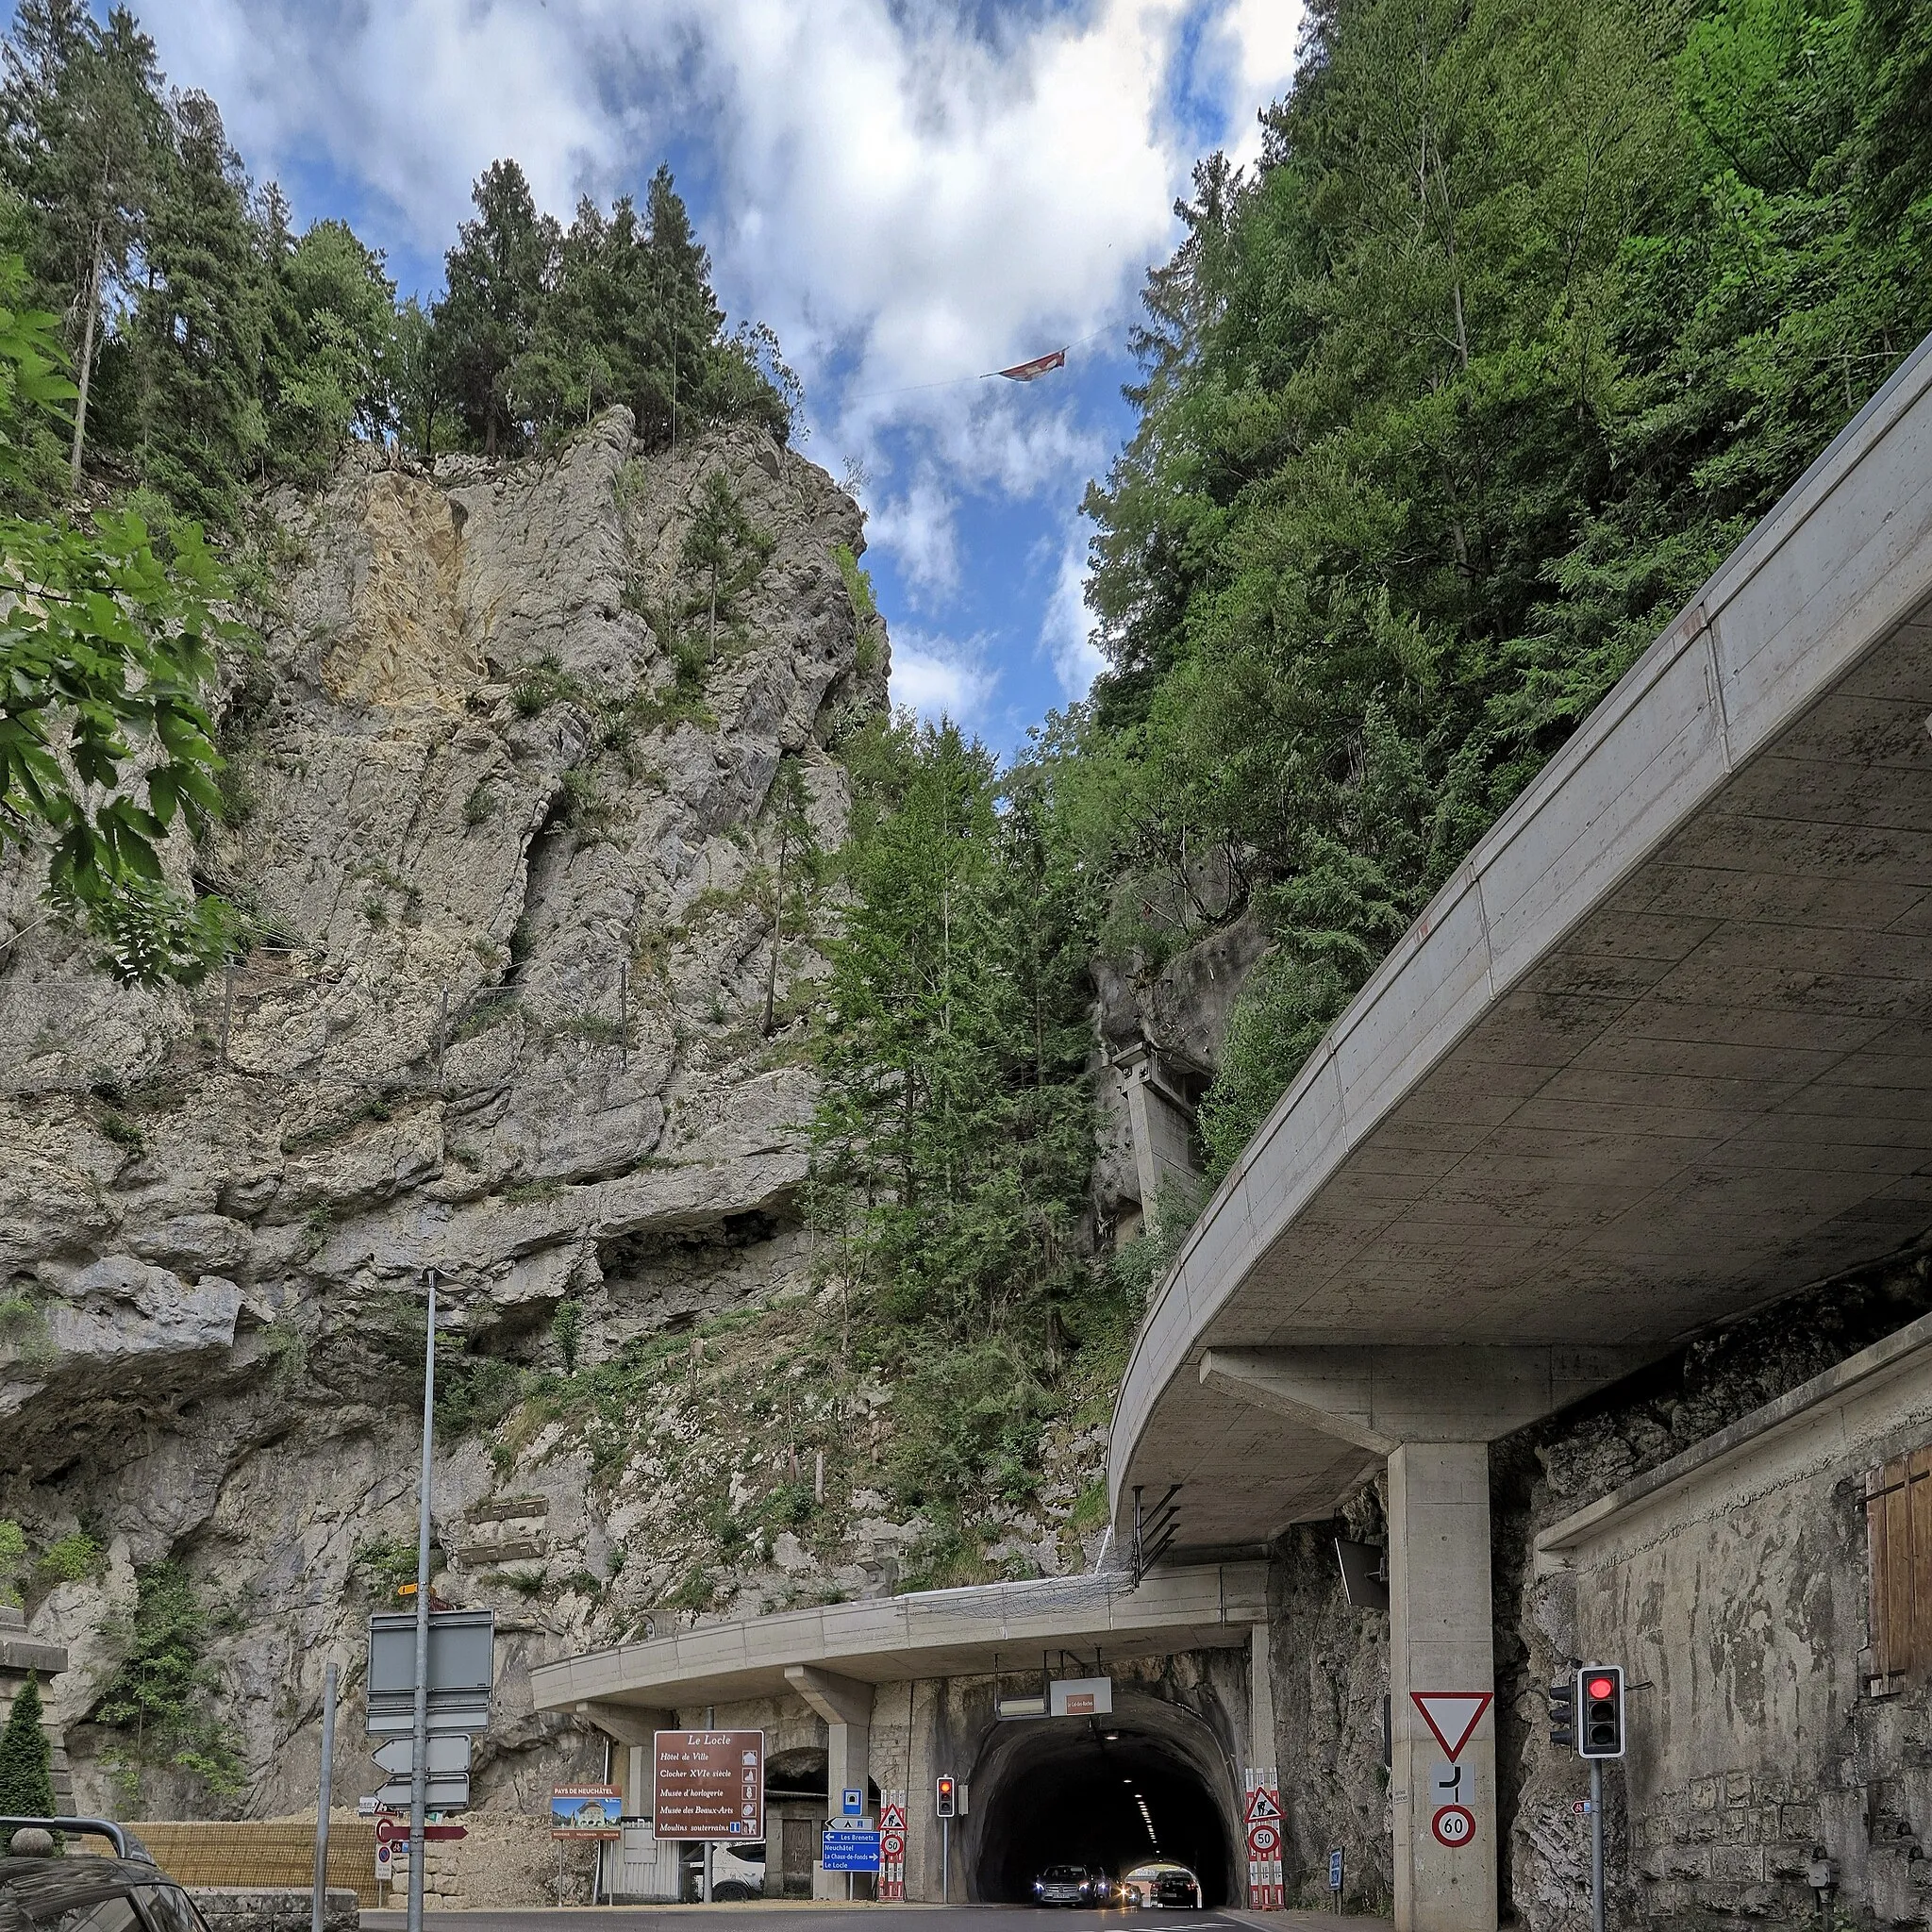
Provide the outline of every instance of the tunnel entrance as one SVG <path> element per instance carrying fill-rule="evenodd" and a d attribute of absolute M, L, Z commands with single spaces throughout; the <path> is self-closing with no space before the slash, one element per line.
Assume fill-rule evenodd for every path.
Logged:
<path fill-rule="evenodd" d="M 1201 1879 L 1204 1907 L 1226 1904 L 1234 1863 L 1224 1810 L 1191 1751 L 1149 1728 L 1108 1721 L 1046 1720 L 1002 1724 L 973 1777 L 974 1841 L 970 1861 L 973 1897 L 986 1903 L 1031 1903 L 1036 1876 L 1052 1865 L 1096 1866 L 1117 1879 L 1140 1864 L 1161 1859 L 1190 1866 Z"/>

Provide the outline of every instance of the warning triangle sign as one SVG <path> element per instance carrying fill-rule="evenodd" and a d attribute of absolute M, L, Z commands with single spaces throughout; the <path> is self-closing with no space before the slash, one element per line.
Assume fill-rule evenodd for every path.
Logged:
<path fill-rule="evenodd" d="M 1493 1692 L 1415 1691 L 1409 1693 L 1429 1729 L 1451 1761 L 1458 1757 L 1493 1699 Z"/>
<path fill-rule="evenodd" d="M 1258 1822 L 1281 1820 L 1281 1809 L 1274 1792 L 1265 1787 L 1259 1787 L 1250 1793 L 1246 1812 L 1246 1823 L 1253 1824 Z"/>

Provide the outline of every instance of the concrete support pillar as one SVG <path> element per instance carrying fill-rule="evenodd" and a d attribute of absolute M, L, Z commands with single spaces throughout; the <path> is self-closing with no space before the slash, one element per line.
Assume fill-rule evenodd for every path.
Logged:
<path fill-rule="evenodd" d="M 1272 1628 L 1268 1623 L 1252 1625 L 1250 1644 L 1251 1695 L 1249 1765 L 1259 1769 L 1276 1764 L 1276 1735 L 1272 1664 Z"/>
<path fill-rule="evenodd" d="M 1486 1708 L 1452 1763 L 1411 1693 L 1493 1694 L 1493 1673 L 1488 1450 L 1484 1442 L 1402 1442 L 1388 1459 L 1391 1594 L 1391 1665 L 1395 1909 L 1396 1932 L 1495 1932 L 1498 1858 L 1493 1705 Z M 1452 1745 L 1473 1705 L 1445 1702 L 1434 1707 Z M 1457 1844 L 1461 1819 L 1448 1819 L 1440 1834 L 1435 1822 L 1446 1806 L 1461 1806 L 1474 1818 L 1474 1835 Z"/>
<path fill-rule="evenodd" d="M 1493 1709 L 1487 1705 L 1465 1742 L 1461 1723 L 1493 1689 L 1488 1443 L 1626 1374 L 1645 1358 L 1643 1350 L 1490 1344 L 1399 1347 L 1339 1344 L 1206 1351 L 1199 1371 L 1202 1385 L 1280 1416 L 1291 1431 L 1311 1431 L 1361 1452 L 1359 1462 L 1338 1451 L 1339 1501 L 1386 1457 L 1389 1486 L 1391 1778 L 1396 1932 L 1494 1932 L 1498 1907 L 1499 1833 L 1495 1790 Z M 1437 1719 L 1458 1750 L 1453 1753 L 1432 1733 L 1413 1692 L 1443 1694 Z M 1469 1818 L 1441 1818 L 1449 1807 L 1461 1807 Z"/>
<path fill-rule="evenodd" d="M 829 1816 L 838 1818 L 842 1790 L 855 1788 L 863 1794 L 861 1802 L 869 1805 L 870 1745 L 874 1687 L 809 1666 L 788 1666 L 785 1676 L 810 1707 L 827 1723 L 827 1796 Z M 814 1860 L 812 1897 L 843 1899 L 847 1891 L 844 1874 L 828 1874 Z"/>

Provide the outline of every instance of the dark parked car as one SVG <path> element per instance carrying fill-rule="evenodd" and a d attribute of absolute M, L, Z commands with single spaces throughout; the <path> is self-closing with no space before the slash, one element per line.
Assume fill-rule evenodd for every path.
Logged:
<path fill-rule="evenodd" d="M 1094 1874 L 1087 1868 L 1074 1865 L 1055 1865 L 1045 1869 L 1034 1882 L 1035 1902 L 1043 1906 L 1089 1906 L 1107 1903 L 1105 1891 L 1096 1886 Z"/>
<path fill-rule="evenodd" d="M 65 1856 L 16 1855 L 0 1857 L 0 1932 L 49 1932 L 61 1924 L 90 1932 L 208 1932 L 205 1923 L 185 1891 L 148 1858 L 137 1856 L 110 1857 L 80 1853 L 70 1844 Z M 11 1837 L 11 1821 L 0 1824 L 0 1836 Z M 139 1849 L 123 1839 L 122 1843 L 130 1854 Z M 38 1843 L 47 1844 L 44 1834 L 38 1834 Z"/>
<path fill-rule="evenodd" d="M 1203 1906 L 1202 1890 L 1196 1874 L 1183 1866 L 1163 1861 L 1141 1866 L 1127 1874 L 1126 1884 L 1133 1895 L 1133 1902 L 1142 1907 L 1201 1910 Z"/>

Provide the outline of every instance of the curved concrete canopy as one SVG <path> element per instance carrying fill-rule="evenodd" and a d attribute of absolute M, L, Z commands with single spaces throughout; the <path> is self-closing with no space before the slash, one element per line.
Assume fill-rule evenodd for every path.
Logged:
<path fill-rule="evenodd" d="M 1131 1491 L 1181 1486 L 1177 1551 L 1251 1546 L 1333 1506 L 1395 1438 L 1491 1439 L 1663 1350 L 1687 1332 L 1910 1241 L 1932 1221 L 1932 341 L 1920 347 L 1638 662 L 1445 886 L 1332 1029 L 1204 1212 L 1150 1308 L 1122 1386 L 1109 1480 L 1119 1532 L 1132 1530 Z"/>
<path fill-rule="evenodd" d="M 1035 1669 L 1042 1651 L 1100 1652 L 1102 1660 L 1248 1644 L 1251 1628 L 1267 1618 L 1267 1569 L 1259 1563 L 1232 1563 L 1163 1571 L 1136 1589 L 1123 1573 L 908 1594 L 722 1623 L 541 1665 L 531 1672 L 535 1708 L 573 1710 L 580 1704 L 667 1709 L 786 1694 L 796 1690 L 787 1667 L 822 1665 L 841 1678 L 875 1683 Z"/>

